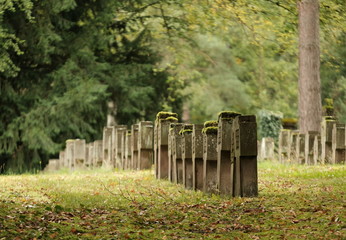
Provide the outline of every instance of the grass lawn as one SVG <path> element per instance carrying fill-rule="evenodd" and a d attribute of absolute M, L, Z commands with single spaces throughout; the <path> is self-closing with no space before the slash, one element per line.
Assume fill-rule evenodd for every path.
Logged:
<path fill-rule="evenodd" d="M 54 173 L 44 173 L 36 175 L 12 175 L 0 176 L 0 239 L 167 239 L 346 239 L 346 166 L 288 166 L 265 162 L 259 164 L 259 198 L 231 198 L 191 191 L 167 181 L 157 181 L 150 170 L 137 172 L 127 171 L 114 172 L 102 170 L 73 172 L 61 171 Z"/>

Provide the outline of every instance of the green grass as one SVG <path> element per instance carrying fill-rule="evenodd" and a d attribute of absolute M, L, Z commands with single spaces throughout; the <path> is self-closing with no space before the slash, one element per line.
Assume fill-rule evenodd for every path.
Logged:
<path fill-rule="evenodd" d="M 70 173 L 63 171 L 56 173 L 32 175 L 14 175 L 0 176 L 0 239 L 202 239 L 346 239 L 346 232 L 346 203 L 345 199 L 346 185 L 346 166 L 298 166 L 280 165 L 268 162 L 259 163 L 259 198 L 232 198 L 206 194 L 187 190 L 181 186 L 165 181 L 156 181 L 151 171 L 133 172 L 129 171 L 115 172 L 101 170 L 76 172 Z"/>

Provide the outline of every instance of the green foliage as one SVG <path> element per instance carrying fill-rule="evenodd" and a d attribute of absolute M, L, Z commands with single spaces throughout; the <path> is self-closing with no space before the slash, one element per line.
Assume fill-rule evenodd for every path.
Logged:
<path fill-rule="evenodd" d="M 282 113 L 277 113 L 266 110 L 260 110 L 258 113 L 259 122 L 258 125 L 258 134 L 260 138 L 270 137 L 277 140 L 279 135 L 280 129 L 282 128 L 281 121 L 282 117 Z"/>

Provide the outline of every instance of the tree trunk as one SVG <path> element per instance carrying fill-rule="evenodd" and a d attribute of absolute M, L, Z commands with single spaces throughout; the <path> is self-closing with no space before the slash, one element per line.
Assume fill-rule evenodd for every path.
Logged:
<path fill-rule="evenodd" d="M 298 0 L 299 22 L 299 125 L 301 133 L 307 133 L 307 131 L 320 131 L 320 125 L 322 112 L 321 108 L 320 65 L 319 33 L 319 0 Z"/>

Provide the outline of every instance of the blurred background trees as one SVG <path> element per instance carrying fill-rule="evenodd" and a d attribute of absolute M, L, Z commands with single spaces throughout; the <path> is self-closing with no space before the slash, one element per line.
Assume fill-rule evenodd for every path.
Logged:
<path fill-rule="evenodd" d="M 298 37 L 297 33 L 298 15 L 296 1 L 264 0 L 254 1 L 238 0 L 196 1 L 173 0 L 87 1 L 62 0 L 54 1 L 15 0 L 0 1 L 0 144 L 0 167 L 5 171 L 23 172 L 43 167 L 49 158 L 56 155 L 68 138 L 84 138 L 88 141 L 100 138 L 103 126 L 107 124 L 107 114 L 112 116 L 116 123 L 129 125 L 140 120 L 152 120 L 158 110 L 172 110 L 181 114 L 184 109 L 191 122 L 199 123 L 212 118 L 221 110 L 233 110 L 245 113 L 256 113 L 263 109 L 283 113 L 284 117 L 294 118 L 298 117 L 297 105 L 298 101 Z M 341 120 L 346 120 L 346 62 L 346 3 L 342 0 L 326 0 L 320 3 L 320 33 L 322 98 L 333 98 L 337 117 Z"/>

